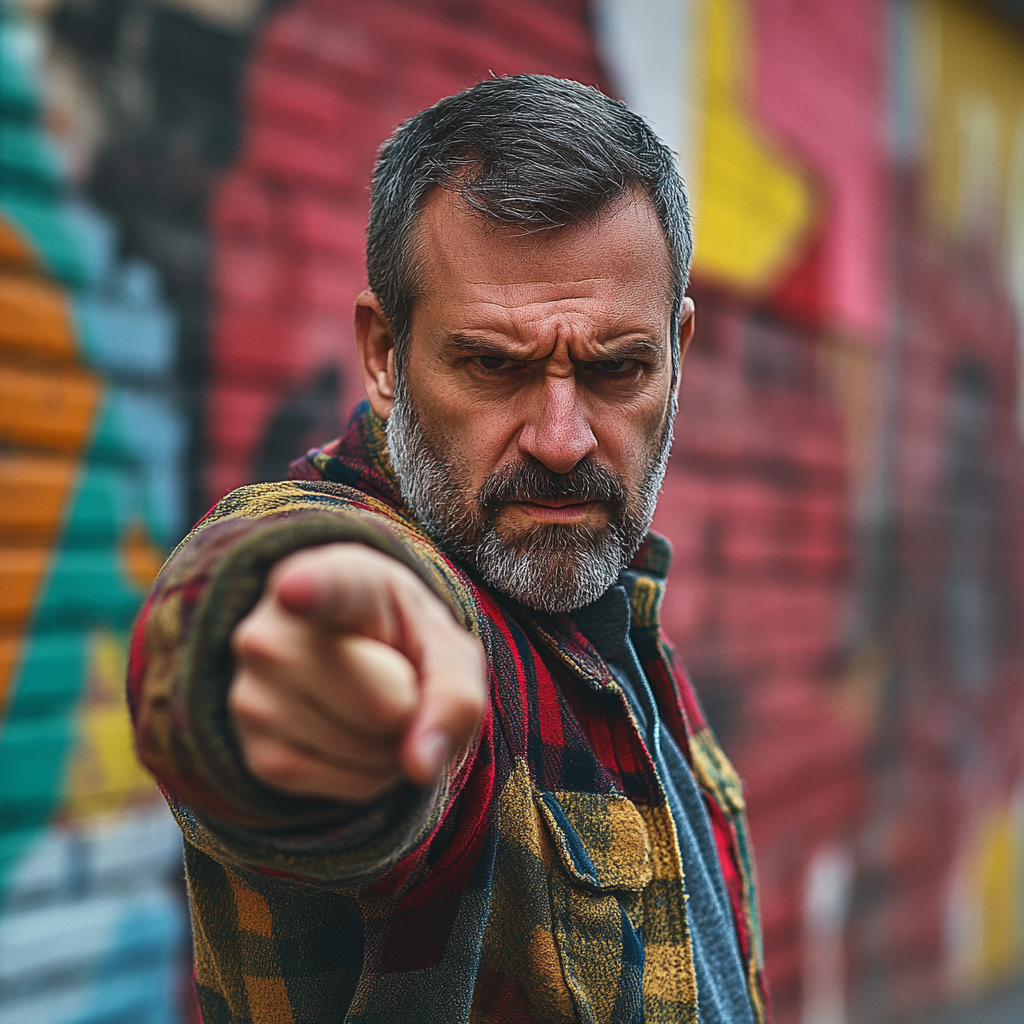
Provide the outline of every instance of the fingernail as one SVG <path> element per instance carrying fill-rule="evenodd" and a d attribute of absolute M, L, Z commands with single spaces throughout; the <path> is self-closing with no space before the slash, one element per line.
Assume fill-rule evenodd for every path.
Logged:
<path fill-rule="evenodd" d="M 436 777 L 451 755 L 451 749 L 450 742 L 446 734 L 440 730 L 435 730 L 426 734 L 419 742 L 419 753 L 421 764 L 424 770 L 432 779 Z"/>

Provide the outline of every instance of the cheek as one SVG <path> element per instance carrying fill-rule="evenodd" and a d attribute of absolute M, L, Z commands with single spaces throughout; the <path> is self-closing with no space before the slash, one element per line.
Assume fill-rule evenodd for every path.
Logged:
<path fill-rule="evenodd" d="M 429 386 L 437 382 L 426 379 L 416 383 L 415 375 L 411 374 L 409 391 L 424 429 L 436 451 L 451 465 L 456 467 L 470 488 L 475 491 L 503 463 L 514 448 L 517 434 L 516 422 L 509 410 L 475 407 L 451 389 Z"/>
<path fill-rule="evenodd" d="M 594 425 L 600 456 L 631 489 L 641 482 L 651 459 L 659 449 L 668 414 L 668 403 L 647 403 L 627 410 L 619 409 L 613 414 L 601 417 Z"/>

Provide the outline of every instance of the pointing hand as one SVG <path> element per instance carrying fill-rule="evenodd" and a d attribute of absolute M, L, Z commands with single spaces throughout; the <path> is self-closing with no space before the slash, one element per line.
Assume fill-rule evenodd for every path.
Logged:
<path fill-rule="evenodd" d="M 236 670 L 228 691 L 228 706 L 247 768 L 258 780 L 287 793 L 354 803 L 372 803 L 403 777 L 422 786 L 433 782 L 443 766 L 477 731 L 487 700 L 485 663 L 480 645 L 415 574 L 393 558 L 361 544 L 333 544 L 302 550 L 280 561 L 269 574 L 261 600 L 231 634 Z"/>

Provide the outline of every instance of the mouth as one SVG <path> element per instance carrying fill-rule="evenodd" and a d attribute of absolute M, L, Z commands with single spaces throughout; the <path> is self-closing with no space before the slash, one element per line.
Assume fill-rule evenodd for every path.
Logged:
<path fill-rule="evenodd" d="M 588 501 L 567 498 L 524 501 L 513 501 L 508 503 L 509 508 L 535 521 L 552 524 L 572 524 L 584 521 L 600 508 L 602 503 L 594 500 Z"/>

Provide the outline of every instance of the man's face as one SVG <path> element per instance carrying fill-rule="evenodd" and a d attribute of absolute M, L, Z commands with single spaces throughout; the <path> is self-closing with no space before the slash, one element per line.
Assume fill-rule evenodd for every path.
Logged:
<path fill-rule="evenodd" d="M 440 190 L 425 205 L 418 229 L 422 289 L 414 304 L 405 366 L 399 369 L 388 427 L 389 451 L 409 506 L 446 546 L 471 561 L 490 583 L 526 604 L 547 611 L 568 611 L 597 599 L 629 561 L 649 526 L 669 449 L 674 402 L 671 267 L 667 244 L 653 209 L 646 200 L 629 197 L 588 226 L 531 234 L 483 220 L 454 195 Z M 690 340 L 692 305 L 686 305 L 681 342 Z"/>

